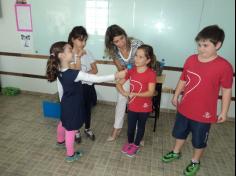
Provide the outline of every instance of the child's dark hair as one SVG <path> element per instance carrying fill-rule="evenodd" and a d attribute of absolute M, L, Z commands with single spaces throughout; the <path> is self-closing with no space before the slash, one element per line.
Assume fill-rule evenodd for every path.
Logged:
<path fill-rule="evenodd" d="M 46 74 L 47 78 L 48 81 L 51 82 L 55 81 L 59 73 L 60 63 L 60 61 L 58 55 L 59 53 L 63 53 L 64 51 L 65 45 L 69 43 L 65 42 L 61 41 L 62 42 L 57 42 L 52 45 L 50 49 L 50 54 L 49 58 L 47 62 Z"/>
<path fill-rule="evenodd" d="M 196 37 L 195 40 L 197 42 L 201 40 L 209 40 L 216 46 L 217 43 L 220 42 L 221 42 L 221 47 L 223 43 L 225 38 L 225 34 L 223 30 L 217 25 L 210 25 L 212 26 L 208 26 L 201 30 Z"/>
<path fill-rule="evenodd" d="M 86 30 L 83 26 L 77 26 L 73 28 L 69 35 L 68 39 L 68 43 L 73 47 L 73 44 L 72 39 L 87 40 L 88 38 L 88 34 Z"/>
<path fill-rule="evenodd" d="M 154 53 L 152 46 L 144 44 L 140 46 L 139 45 L 138 49 L 142 49 L 144 52 L 146 58 L 151 60 L 149 64 L 147 66 L 151 68 L 155 68 L 155 67 L 157 60 L 157 59 Z"/>

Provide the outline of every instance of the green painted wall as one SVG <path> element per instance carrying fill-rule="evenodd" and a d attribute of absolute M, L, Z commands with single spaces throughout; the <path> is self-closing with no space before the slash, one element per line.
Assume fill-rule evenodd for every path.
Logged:
<path fill-rule="evenodd" d="M 170 66 L 182 66 L 187 56 L 196 52 L 196 47 L 194 39 L 198 32 L 204 27 L 208 25 L 217 24 L 225 30 L 226 38 L 224 45 L 220 50 L 220 54 L 228 59 L 235 66 L 235 0 L 59 0 L 31 0 L 34 32 L 33 33 L 35 52 L 41 54 L 48 54 L 49 47 L 53 42 L 61 40 L 66 40 L 69 32 L 75 25 L 84 25 L 89 31 L 94 32 L 91 26 L 98 27 L 97 32 L 91 34 L 87 44 L 87 48 L 92 51 L 97 58 L 102 58 L 104 54 L 104 35 L 106 27 L 112 24 L 117 24 L 121 26 L 127 31 L 128 35 L 139 39 L 153 46 L 159 59 L 166 59 L 166 64 Z"/>

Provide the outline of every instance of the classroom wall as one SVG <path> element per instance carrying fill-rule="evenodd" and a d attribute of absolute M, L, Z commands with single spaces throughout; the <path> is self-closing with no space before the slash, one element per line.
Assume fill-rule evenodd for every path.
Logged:
<path fill-rule="evenodd" d="M 226 36 L 224 44 L 219 53 L 228 59 L 234 66 L 235 62 L 235 15 L 234 0 L 169 0 L 78 0 L 60 0 L 59 4 L 57 0 L 45 0 L 35 1 L 32 2 L 32 10 L 34 30 L 33 37 L 34 37 L 35 53 L 44 54 L 48 54 L 48 49 L 53 42 L 57 40 L 67 40 L 68 34 L 72 28 L 77 25 L 82 25 L 86 27 L 90 35 L 87 44 L 88 48 L 92 51 L 97 58 L 102 58 L 104 55 L 104 36 L 107 25 L 118 24 L 125 29 L 128 35 L 139 39 L 148 44 L 152 45 L 159 59 L 165 59 L 168 66 L 174 66 L 178 67 L 183 64 L 185 59 L 191 54 L 196 52 L 196 47 L 194 39 L 198 32 L 207 25 L 217 24 L 225 30 Z"/>
<path fill-rule="evenodd" d="M 14 10 L 14 0 L 1 0 L 2 12 L 2 17 L 0 17 L 0 51 L 5 52 L 28 53 L 35 53 L 34 38 L 32 38 L 30 47 L 28 48 L 23 47 L 19 32 L 16 32 L 16 26 Z M 35 59 L 25 58 L 20 58 L 8 56 L 0 56 L 0 71 L 4 71 L 21 73 L 25 73 L 39 75 L 44 75 L 45 73 L 46 60 Z M 46 80 L 20 77 L 3 75 L 0 75 L 0 81 L 2 87 L 9 86 L 19 87 L 23 90 L 46 93 L 52 94 L 57 92 L 57 88 L 55 83 L 48 83 Z M 112 87 L 96 86 L 99 101 L 100 100 L 115 102 L 117 95 L 117 91 Z M 166 74 L 166 80 L 163 87 L 172 88 L 174 89 L 180 74 L 180 72 L 164 71 L 164 74 Z M 162 98 L 161 107 L 168 109 L 175 109 L 171 104 L 172 94 L 163 93 Z M 109 74 L 116 71 L 115 67 L 111 65 L 98 65 L 99 75 Z M 235 102 L 233 100 L 230 110 L 229 114 L 231 117 L 235 117 L 235 110 L 234 106 Z M 234 81 L 233 96 L 235 96 L 235 83 Z M 234 38 L 232 36 L 232 45 L 235 45 Z M 206 25 L 208 23 L 204 22 L 202 25 Z M 217 2 L 225 2 L 223 1 L 217 0 Z M 182 67 L 181 63 L 178 67 Z M 224 5 L 220 3 L 221 7 Z M 215 15 L 220 16 L 218 13 Z M 210 4 L 210 0 L 206 0 L 209 2 Z M 211 11 L 215 10 L 213 8 Z M 226 2 L 232 1 L 230 0 Z M 212 16 L 209 18 L 213 18 Z M 121 21 L 119 22 L 125 23 Z"/>

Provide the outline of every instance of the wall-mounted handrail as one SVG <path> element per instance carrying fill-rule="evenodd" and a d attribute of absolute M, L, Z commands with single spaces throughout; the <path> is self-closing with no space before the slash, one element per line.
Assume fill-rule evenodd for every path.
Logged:
<path fill-rule="evenodd" d="M 43 55 L 26 54 L 18 53 L 0 52 L 0 56 L 14 56 L 20 58 L 25 57 L 23 58 L 38 59 L 48 59 L 49 56 Z M 47 79 L 46 76 L 42 75 L 27 74 L 23 73 L 9 72 L 4 71 L 0 71 L 0 74 L 5 75 L 15 76 L 24 77 L 40 79 Z M 177 71 L 180 72 L 184 69 L 180 67 L 164 66 L 163 70 L 173 71 Z M 103 60 L 97 60 L 96 62 L 97 64 L 114 65 L 113 61 Z M 113 83 L 96 83 L 96 85 L 106 86 L 111 87 L 115 87 L 115 84 Z M 161 92 L 168 93 L 174 94 L 175 89 L 170 89 L 172 90 L 164 90 Z M 235 97 L 232 97 L 231 100 L 234 101 L 235 101 Z M 219 96 L 219 99 L 222 99 L 222 96 Z M 234 76 L 235 78 L 235 74 L 234 72 Z"/>

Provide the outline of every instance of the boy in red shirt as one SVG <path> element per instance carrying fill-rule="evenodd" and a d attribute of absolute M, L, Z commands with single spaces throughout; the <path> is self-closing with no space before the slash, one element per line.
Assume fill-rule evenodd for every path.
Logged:
<path fill-rule="evenodd" d="M 173 150 L 162 157 L 162 161 L 167 163 L 172 161 L 181 157 L 181 149 L 184 144 L 189 133 L 192 132 L 192 144 L 194 148 L 194 153 L 191 162 L 184 171 L 184 175 L 189 176 L 195 175 L 200 168 L 200 160 L 207 145 L 207 142 L 210 129 L 212 123 L 222 123 L 226 121 L 227 115 L 231 100 L 233 77 L 233 69 L 230 63 L 222 57 L 217 55 L 217 52 L 221 47 L 223 43 L 225 35 L 223 30 L 216 25 L 212 25 L 205 28 L 199 33 L 195 39 L 198 45 L 198 54 L 190 56 L 185 62 L 182 74 L 176 88 L 176 90 L 172 100 L 173 105 L 176 106 L 178 111 L 176 116 L 176 120 L 172 134 L 177 139 Z M 217 117 L 217 102 L 220 89 L 222 89 L 222 105 L 220 114 Z M 183 96 L 179 102 L 179 96 L 183 91 Z"/>

